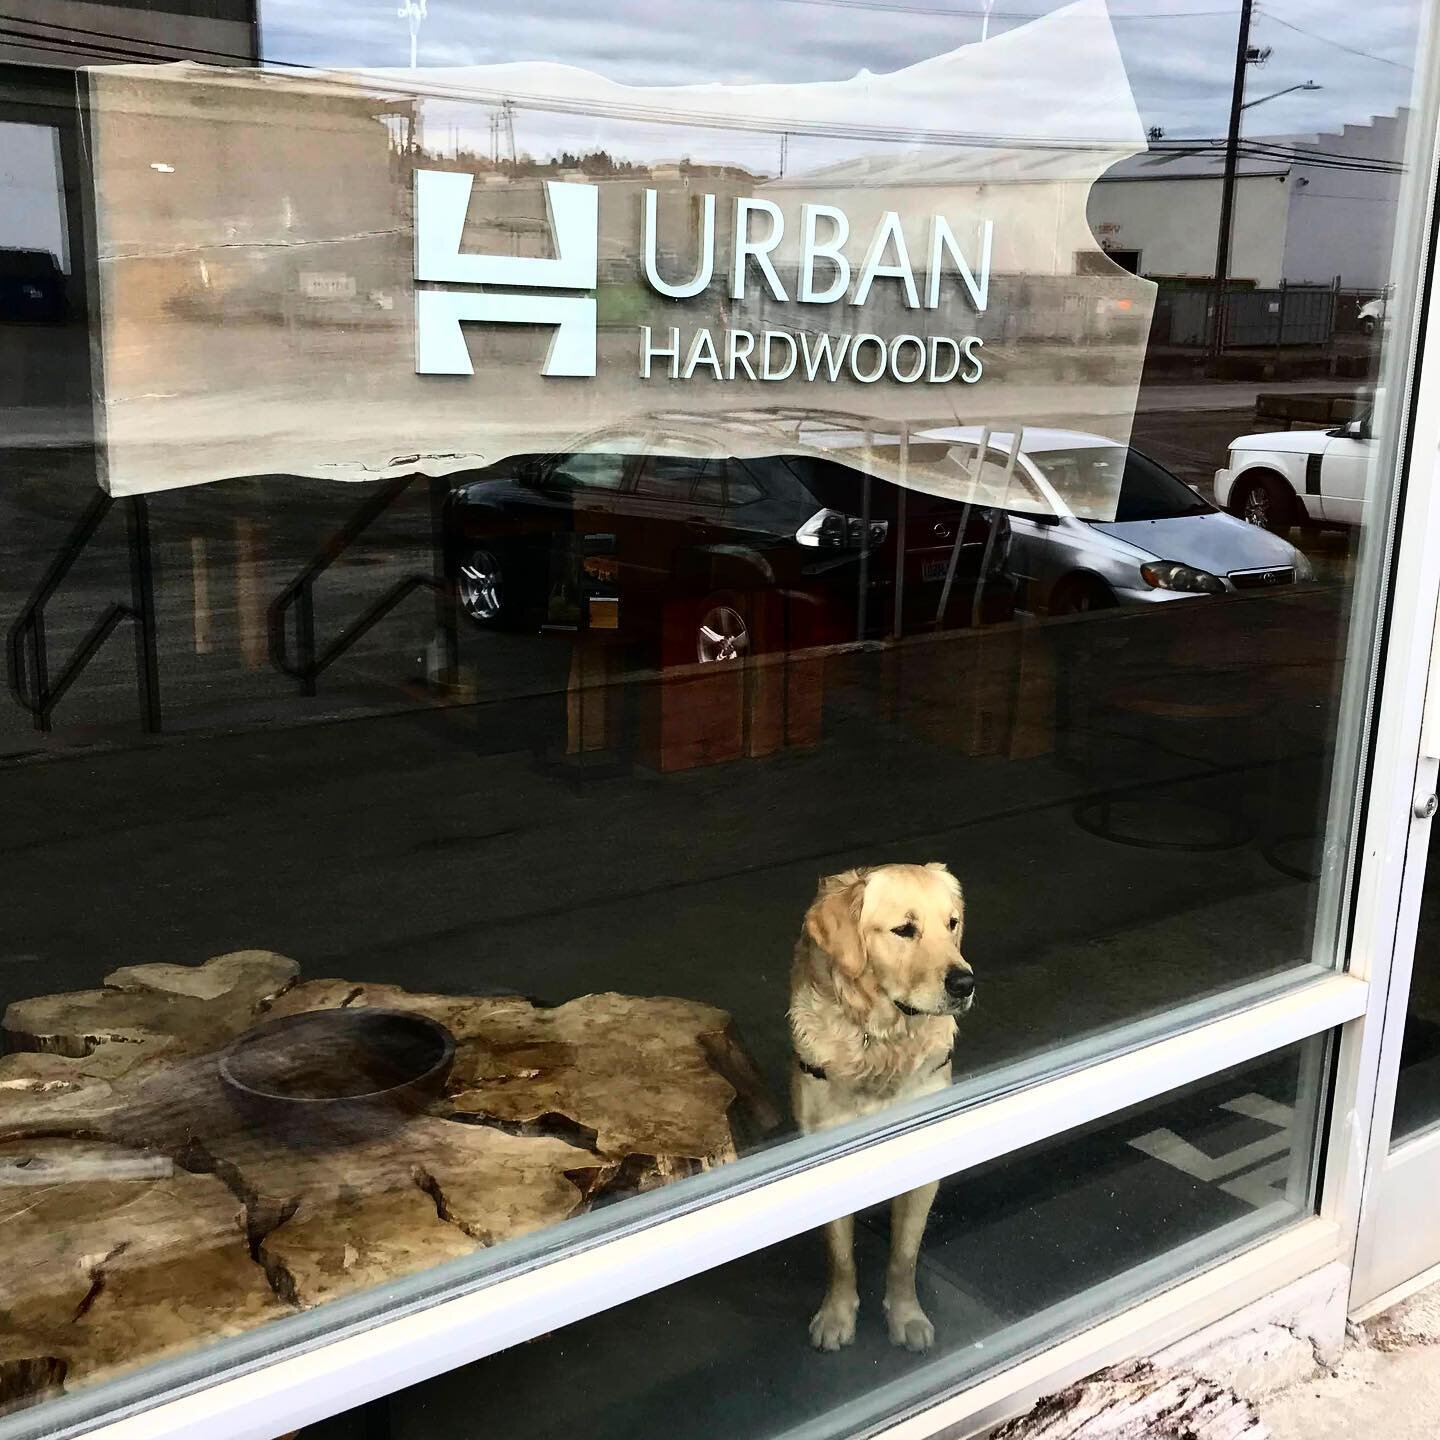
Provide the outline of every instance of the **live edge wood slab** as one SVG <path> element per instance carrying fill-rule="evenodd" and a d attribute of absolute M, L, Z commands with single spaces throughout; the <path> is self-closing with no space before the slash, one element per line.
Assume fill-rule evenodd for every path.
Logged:
<path fill-rule="evenodd" d="M 549 1009 L 512 996 L 456 997 L 329 979 L 301 982 L 296 961 L 259 949 L 224 955 L 194 967 L 152 963 L 116 970 L 100 989 L 17 1001 L 4 1014 L 0 1079 L 0 1411 L 436 1265 L 560 1221 L 605 1200 L 710 1169 L 775 1128 L 780 1117 L 723 1010 L 681 999 L 594 993 Z M 234 1036 L 271 1017 L 354 1005 L 421 1012 L 449 1028 L 457 1044 L 444 1096 L 390 1134 L 357 1144 L 292 1146 L 246 1120 L 230 1102 L 216 1069 L 219 1053 Z"/>

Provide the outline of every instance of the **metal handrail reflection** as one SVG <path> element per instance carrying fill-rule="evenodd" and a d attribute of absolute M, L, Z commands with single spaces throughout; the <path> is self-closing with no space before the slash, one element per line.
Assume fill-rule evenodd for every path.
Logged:
<path fill-rule="evenodd" d="M 123 620 L 135 623 L 136 669 L 143 729 L 151 733 L 161 730 L 161 717 L 152 566 L 147 501 L 139 495 L 126 501 L 131 579 L 131 601 L 110 603 L 100 614 L 53 681 L 50 674 L 45 627 L 45 606 L 64 582 L 73 565 L 117 501 L 103 490 L 94 496 L 7 635 L 7 676 L 10 689 L 18 704 L 33 716 L 36 729 L 50 732 L 56 706 Z"/>
<path fill-rule="evenodd" d="M 267 610 L 269 656 L 273 665 L 284 674 L 300 682 L 302 695 L 316 695 L 319 676 L 415 590 L 427 588 L 436 594 L 437 626 L 444 643 L 446 676 L 453 676 L 456 663 L 456 628 L 453 610 L 453 592 L 440 512 L 448 488 L 444 480 L 432 480 L 432 522 L 434 527 L 436 560 L 441 573 L 413 573 L 400 580 L 367 607 L 322 650 L 317 650 L 313 592 L 317 581 L 363 532 L 408 489 L 416 476 L 412 473 L 388 481 L 377 493 L 367 499 L 275 599 Z M 291 657 L 287 621 L 292 607 L 296 612 L 296 656 Z"/>

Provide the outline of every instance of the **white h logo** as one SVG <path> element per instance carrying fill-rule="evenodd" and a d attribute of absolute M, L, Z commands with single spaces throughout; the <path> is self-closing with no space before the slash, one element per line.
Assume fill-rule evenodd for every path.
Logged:
<path fill-rule="evenodd" d="M 418 170 L 415 174 L 415 280 L 477 286 L 593 291 L 597 284 L 598 188 L 592 185 L 545 181 L 545 196 L 555 258 L 533 258 L 462 253 L 460 246 L 474 178 L 468 173 Z M 461 320 L 554 325 L 556 330 L 541 371 L 546 376 L 594 376 L 596 372 L 596 300 L 592 297 L 435 291 L 416 288 L 416 373 L 463 375 L 474 374 L 460 324 Z"/>

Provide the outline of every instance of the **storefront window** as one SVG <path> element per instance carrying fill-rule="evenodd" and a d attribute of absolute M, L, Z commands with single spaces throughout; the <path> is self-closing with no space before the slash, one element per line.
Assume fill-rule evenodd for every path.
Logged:
<path fill-rule="evenodd" d="M 1292 1127 L 1296 1103 L 1323 1055 L 1276 1054 L 1096 1126 L 941 1182 L 919 1266 L 917 1294 L 935 1328 L 934 1347 L 924 1361 L 891 1340 L 883 1296 L 896 1229 L 888 1206 L 856 1217 L 854 1254 L 861 1296 L 854 1339 L 842 1363 L 797 1344 L 826 1285 L 823 1252 L 808 1236 L 769 1248 L 596 1318 L 391 1397 L 388 1403 L 305 1430 L 305 1440 L 358 1440 L 382 1413 L 395 1440 L 470 1436 L 473 1396 L 486 1396 L 487 1421 L 523 1438 L 581 1425 L 600 1437 L 661 1433 L 679 1412 L 700 1436 L 849 1436 L 1013 1360 L 1266 1236 L 1303 1213 L 1309 1201 L 1307 1146 Z"/>
<path fill-rule="evenodd" d="M 0 713 L 7 918 L 0 939 L 0 1214 L 11 1216 L 0 1298 L 0 1394 L 23 1426 L 116 1380 L 160 1396 L 194 1357 L 263 1353 L 272 1322 L 380 1315 L 417 1287 L 496 1274 L 633 1205 L 765 1184 L 772 1169 L 850 1146 L 1180 1033 L 1343 970 L 1345 912 L 1419 276 L 1420 0 L 1385 4 L 1383 35 L 1342 14 L 1257 17 L 1239 142 L 1226 154 L 1236 13 L 1111 13 L 1099 0 L 986 19 L 941 8 L 768 0 L 583 14 L 556 5 L 185 6 L 155 3 L 115 21 L 34 22 L 0 69 L 0 570 L 10 699 Z M 937 1350 L 852 1369 L 826 1405 L 941 1388 L 1309 1213 L 1325 1076 L 1318 1041 L 945 1182 L 927 1231 Z M 604 1344 L 621 1348 L 676 1311 L 731 1315 L 716 1374 L 806 1329 L 798 1282 L 823 1252 L 801 1236 L 634 1304 Z M 570 1332 L 485 1371 L 540 1384 Z M 608 1425 L 660 1402 L 616 1396 Z M 816 1410 L 808 1381 L 788 1398 L 795 1422 Z M 1122 1239 L 1098 1238 L 1122 1190 Z M 885 1342 L 873 1313 L 855 1354 Z"/>

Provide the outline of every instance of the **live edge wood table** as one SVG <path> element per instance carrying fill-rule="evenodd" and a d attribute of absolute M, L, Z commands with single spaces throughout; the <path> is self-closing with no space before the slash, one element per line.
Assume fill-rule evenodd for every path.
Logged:
<path fill-rule="evenodd" d="M 778 1124 L 778 1114 L 724 1011 L 682 999 L 594 993 L 550 1009 L 510 996 L 453 997 L 329 979 L 301 982 L 295 961 L 268 951 L 241 951 L 192 967 L 155 963 L 116 970 L 99 989 L 15 1002 L 4 1014 L 0 1080 L 0 1410 L 9 1408 L 460 1257 L 575 1215 L 604 1199 L 657 1186 L 726 1162 Z M 352 1005 L 418 1012 L 443 1024 L 456 1038 L 455 1058 L 442 1097 L 386 1135 L 344 1145 L 291 1146 L 237 1112 L 218 1074 L 218 1055 L 233 1037 L 270 1018 Z"/>

